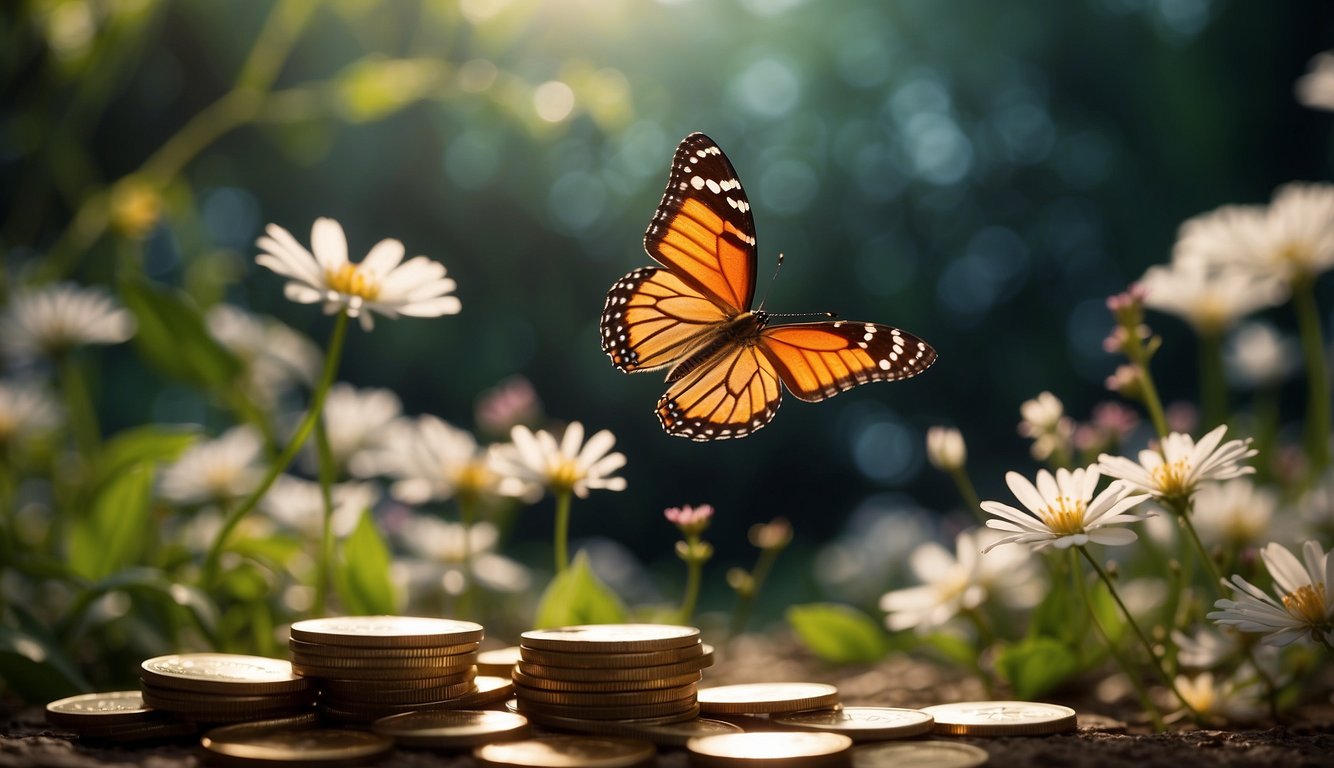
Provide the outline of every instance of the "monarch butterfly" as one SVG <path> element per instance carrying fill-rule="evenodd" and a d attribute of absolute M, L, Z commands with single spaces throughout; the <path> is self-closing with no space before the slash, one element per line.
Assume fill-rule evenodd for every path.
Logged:
<path fill-rule="evenodd" d="M 667 434 L 705 441 L 744 437 L 770 423 L 780 404 L 783 385 L 799 400 L 817 402 L 864 383 L 909 378 L 927 369 L 938 357 L 930 345 L 905 331 L 885 325 L 841 320 L 771 325 L 764 309 L 749 310 L 755 289 L 756 235 L 750 206 L 733 166 L 715 142 L 700 132 L 687 136 L 676 149 L 665 193 L 644 235 L 645 251 L 662 266 L 640 267 L 622 278 L 609 289 L 600 323 L 602 347 L 618 370 L 629 373 L 670 367 L 666 379 L 670 386 L 657 402 L 656 413 Z"/>

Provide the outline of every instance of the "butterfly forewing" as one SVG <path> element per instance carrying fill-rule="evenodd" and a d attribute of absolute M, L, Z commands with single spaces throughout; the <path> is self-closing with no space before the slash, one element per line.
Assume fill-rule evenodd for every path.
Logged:
<path fill-rule="evenodd" d="M 650 256 L 689 283 L 700 293 L 733 314 L 748 310 L 753 298 L 756 264 L 756 235 L 749 203 L 731 163 L 713 141 L 703 134 L 695 133 L 687 137 L 677 148 L 664 196 L 645 234 L 645 247 Z"/>
<path fill-rule="evenodd" d="M 617 368 L 627 372 L 651 370 L 676 362 L 704 339 L 715 333 L 726 317 L 719 307 L 671 272 L 655 267 L 645 267 L 632 272 L 613 285 L 607 296 L 601 321 L 602 347 Z"/>
<path fill-rule="evenodd" d="M 774 326 L 761 332 L 761 346 L 771 360 L 783 382 L 795 397 L 807 401 L 819 401 L 864 383 L 904 379 L 921 373 L 936 360 L 936 352 L 930 345 L 909 333 L 887 325 L 839 320 Z"/>
<path fill-rule="evenodd" d="M 658 402 L 657 413 L 664 430 L 673 435 L 704 441 L 744 437 L 770 423 L 780 404 L 781 394 L 779 375 L 769 357 L 754 344 L 739 344 L 724 351 L 672 384 Z"/>

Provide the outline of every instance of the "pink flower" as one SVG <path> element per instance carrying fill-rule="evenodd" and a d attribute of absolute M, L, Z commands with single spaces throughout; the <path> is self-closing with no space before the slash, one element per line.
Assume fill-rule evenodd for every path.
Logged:
<path fill-rule="evenodd" d="M 665 510 L 664 514 L 666 518 L 688 536 L 697 536 L 706 529 L 715 510 L 709 503 L 697 506 L 672 507 Z"/>

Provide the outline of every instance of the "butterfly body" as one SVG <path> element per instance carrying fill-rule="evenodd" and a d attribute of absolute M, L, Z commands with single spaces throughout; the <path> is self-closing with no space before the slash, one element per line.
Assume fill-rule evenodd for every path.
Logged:
<path fill-rule="evenodd" d="M 870 381 L 890 381 L 914 376 L 933 364 L 937 353 L 923 340 L 891 326 L 842 320 L 769 325 L 770 315 L 761 309 L 751 310 L 756 272 L 756 236 L 750 206 L 735 172 L 717 144 L 698 132 L 685 138 L 676 150 L 667 189 L 645 235 L 645 249 L 662 267 L 639 267 L 615 283 L 609 291 L 601 320 L 602 347 L 618 370 L 636 372 L 668 368 L 666 393 L 658 400 L 657 415 L 667 433 L 700 441 L 743 437 L 768 424 L 778 409 L 784 387 L 801 400 L 816 402 Z"/>

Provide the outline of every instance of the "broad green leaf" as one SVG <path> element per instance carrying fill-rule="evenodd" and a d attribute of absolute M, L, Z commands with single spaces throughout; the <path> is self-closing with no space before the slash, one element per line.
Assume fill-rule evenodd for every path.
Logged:
<path fill-rule="evenodd" d="M 889 639 L 878 623 L 868 615 L 850 606 L 833 603 L 817 603 L 788 607 L 785 617 L 803 644 L 821 659 L 836 664 L 858 664 L 879 661 L 889 650 Z"/>
<path fill-rule="evenodd" d="M 342 543 L 342 550 L 335 576 L 335 586 L 347 612 L 354 614 L 387 614 L 395 612 L 395 593 L 390 577 L 391 558 L 389 549 L 374 522 L 371 513 L 366 511 L 355 528 Z"/>
<path fill-rule="evenodd" d="M 589 564 L 586 553 L 580 551 L 567 569 L 552 580 L 542 596 L 534 623 L 535 628 L 544 628 L 575 625 L 620 623 L 625 621 L 626 611 L 618 597 L 596 577 Z"/>
<path fill-rule="evenodd" d="M 77 574 L 89 579 L 99 579 L 127 566 L 137 564 L 145 551 L 148 538 L 151 534 L 150 517 L 150 502 L 153 478 L 152 462 L 141 461 L 127 467 L 107 482 L 92 501 L 91 508 L 74 522 L 69 534 L 68 549 L 71 567 Z"/>
<path fill-rule="evenodd" d="M 173 462 L 187 448 L 199 439 L 201 433 L 198 427 L 191 425 L 168 426 L 164 425 L 148 425 L 121 431 L 106 441 L 98 457 L 93 486 L 97 487 L 114 478 L 133 465 L 142 462 Z"/>
<path fill-rule="evenodd" d="M 121 282 L 120 289 L 125 305 L 135 316 L 137 327 L 133 340 L 144 357 L 165 375 L 198 386 L 217 389 L 225 387 L 237 377 L 241 370 L 241 363 L 208 332 L 202 312 L 187 295 L 180 291 L 155 284 L 145 279 L 129 278 Z"/>
<path fill-rule="evenodd" d="M 371 121 L 385 118 L 417 101 L 430 97 L 441 91 L 446 83 L 446 69 L 440 61 L 433 59 L 389 59 L 378 56 L 368 56 L 353 63 L 339 73 L 334 85 L 341 111 L 347 119 L 358 122 Z"/>
<path fill-rule="evenodd" d="M 1058 686 L 1080 672 L 1080 666 L 1075 655 L 1067 646 L 1053 639 L 1040 637 L 1027 639 L 1015 644 L 1003 646 L 996 657 L 996 670 L 1000 677 L 1008 682 L 1016 697 L 1020 699 L 1034 699 Z"/>

